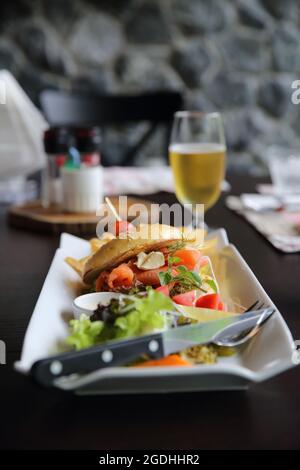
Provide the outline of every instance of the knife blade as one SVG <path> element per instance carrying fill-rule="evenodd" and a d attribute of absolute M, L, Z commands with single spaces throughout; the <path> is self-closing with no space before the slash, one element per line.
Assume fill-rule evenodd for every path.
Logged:
<path fill-rule="evenodd" d="M 247 321 L 247 326 L 255 326 L 265 309 L 203 323 L 201 323 L 174 328 L 160 332 L 128 339 L 110 341 L 100 345 L 73 352 L 69 352 L 39 360 L 34 363 L 31 369 L 32 375 L 36 381 L 45 386 L 52 386 L 57 378 L 73 374 L 81 374 L 91 372 L 97 369 L 119 365 L 126 364 L 144 354 L 154 358 L 161 358 L 175 352 L 178 352 L 191 346 L 205 344 L 212 342 L 214 337 L 231 325 L 236 325 L 235 331 L 238 332 L 238 325 Z"/>

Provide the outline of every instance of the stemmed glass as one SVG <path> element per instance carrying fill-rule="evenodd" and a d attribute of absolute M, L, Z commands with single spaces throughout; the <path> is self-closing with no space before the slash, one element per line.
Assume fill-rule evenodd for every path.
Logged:
<path fill-rule="evenodd" d="M 171 136 L 171 141 L 169 147 L 169 157 L 171 166 L 173 171 L 176 195 L 179 201 L 183 204 L 192 204 L 196 212 L 199 204 L 204 205 L 204 211 L 206 211 L 214 205 L 220 196 L 221 189 L 221 185 L 225 172 L 225 162 L 226 148 L 223 125 L 221 116 L 219 112 L 205 113 L 190 111 L 180 111 L 175 114 Z"/>

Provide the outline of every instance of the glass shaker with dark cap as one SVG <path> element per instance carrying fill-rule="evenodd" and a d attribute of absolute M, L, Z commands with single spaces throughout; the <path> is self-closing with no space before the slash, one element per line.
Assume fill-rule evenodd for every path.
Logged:
<path fill-rule="evenodd" d="M 60 205 L 62 201 L 61 169 L 66 163 L 68 156 L 68 151 L 72 143 L 72 136 L 68 128 L 62 127 L 52 127 L 45 131 L 44 136 L 44 148 L 47 155 L 47 161 L 45 173 L 43 178 L 42 199 L 43 205 L 46 207 L 53 205 Z"/>
<path fill-rule="evenodd" d="M 75 145 L 80 154 L 81 164 L 87 166 L 96 166 L 101 164 L 101 156 L 100 152 L 101 144 L 101 133 L 99 127 L 92 127 L 88 128 L 77 128 L 75 131 Z"/>

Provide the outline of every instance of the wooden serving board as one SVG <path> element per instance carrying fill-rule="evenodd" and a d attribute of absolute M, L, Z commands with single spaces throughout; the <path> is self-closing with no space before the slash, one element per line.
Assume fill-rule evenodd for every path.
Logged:
<path fill-rule="evenodd" d="M 13 206 L 8 209 L 8 223 L 13 227 L 52 234 L 59 234 L 63 232 L 67 232 L 76 235 L 95 234 L 96 226 L 99 220 L 99 216 L 97 216 L 93 213 L 69 213 L 60 211 L 56 208 L 46 208 L 42 206 L 41 202 L 38 200 L 19 206 Z M 151 201 L 147 201 L 143 199 L 132 197 L 127 197 L 127 208 L 129 209 L 132 205 L 137 203 L 146 205 L 150 214 Z M 119 200 L 117 196 L 113 196 L 109 198 L 124 220 L 128 220 L 128 215 L 119 210 Z"/>

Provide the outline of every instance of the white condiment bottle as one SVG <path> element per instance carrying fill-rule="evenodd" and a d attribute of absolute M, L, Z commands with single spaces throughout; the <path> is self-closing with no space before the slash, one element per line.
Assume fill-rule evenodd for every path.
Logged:
<path fill-rule="evenodd" d="M 63 209 L 69 212 L 84 213 L 95 213 L 103 201 L 103 170 L 100 161 L 100 153 L 99 149 L 101 140 L 100 131 L 96 126 L 91 128 L 80 128 L 75 131 L 75 148 L 69 149 L 69 162 L 61 169 L 62 180 L 63 202 Z"/>
<path fill-rule="evenodd" d="M 101 166 L 94 166 L 88 167 L 82 166 L 79 168 L 71 168 L 65 167 L 61 169 L 63 194 L 63 209 L 68 212 L 85 213 L 95 213 L 103 201 L 103 171 Z"/>

